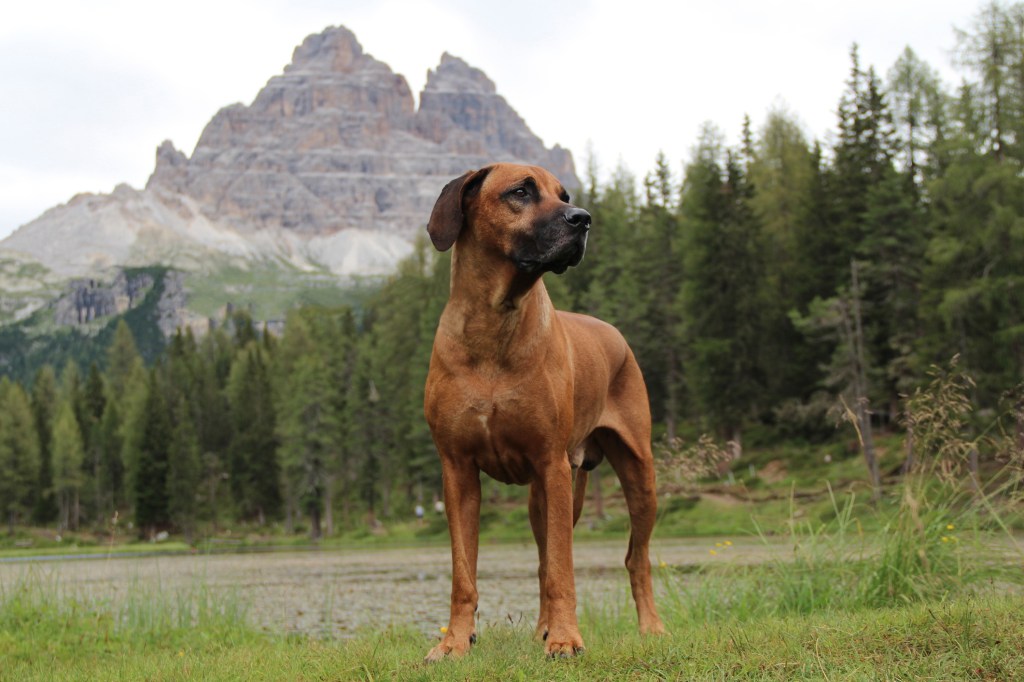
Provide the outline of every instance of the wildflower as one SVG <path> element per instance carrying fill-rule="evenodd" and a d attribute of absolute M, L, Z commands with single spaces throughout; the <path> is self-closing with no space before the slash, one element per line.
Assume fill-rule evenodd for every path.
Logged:
<path fill-rule="evenodd" d="M 954 530 L 955 528 L 955 526 L 951 523 L 949 524 L 947 524 L 946 529 L 949 530 Z"/>
<path fill-rule="evenodd" d="M 659 562 L 659 567 L 661 568 L 665 568 L 667 567 L 667 563 L 663 560 Z"/>
<path fill-rule="evenodd" d="M 713 549 L 709 549 L 709 554 L 713 556 L 717 555 L 717 551 Z"/>
<path fill-rule="evenodd" d="M 184 657 L 185 653 L 184 650 L 179 650 L 178 654 L 177 655 L 179 658 Z"/>
<path fill-rule="evenodd" d="M 723 547 L 723 544 L 719 542 L 717 543 L 715 543 L 715 547 L 719 548 Z"/>
<path fill-rule="evenodd" d="M 440 628 L 440 632 L 443 634 L 446 634 L 448 630 L 449 629 L 445 626 L 441 626 Z"/>
<path fill-rule="evenodd" d="M 948 543 L 950 540 L 951 539 L 947 536 L 943 536 L 942 535 L 941 540 L 944 543 Z"/>
<path fill-rule="evenodd" d="M 731 546 L 734 544 L 730 541 L 727 540 L 724 542 L 725 546 Z"/>

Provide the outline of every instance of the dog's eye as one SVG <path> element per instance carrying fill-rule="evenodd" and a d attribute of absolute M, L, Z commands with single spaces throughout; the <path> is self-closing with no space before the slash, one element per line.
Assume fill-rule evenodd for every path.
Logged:
<path fill-rule="evenodd" d="M 529 196 L 529 193 L 525 187 L 520 187 L 512 190 L 512 195 L 521 198 L 525 198 Z"/>

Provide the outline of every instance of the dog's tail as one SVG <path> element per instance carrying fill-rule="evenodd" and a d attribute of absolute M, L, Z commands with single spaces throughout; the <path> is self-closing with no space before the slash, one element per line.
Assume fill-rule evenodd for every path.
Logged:
<path fill-rule="evenodd" d="M 589 475 L 587 471 L 582 468 L 576 469 L 575 483 L 573 495 L 573 526 L 575 527 L 581 515 L 586 492 L 586 488 Z"/>

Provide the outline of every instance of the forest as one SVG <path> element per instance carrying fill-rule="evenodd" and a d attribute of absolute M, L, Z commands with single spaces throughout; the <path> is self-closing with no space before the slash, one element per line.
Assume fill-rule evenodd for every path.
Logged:
<path fill-rule="evenodd" d="M 971 380 L 970 397 L 978 415 L 1009 415 L 1009 428 L 1024 429 L 1024 4 L 991 3 L 954 35 L 952 53 L 964 80 L 950 87 L 908 47 L 886 72 L 861 64 L 856 45 L 851 48 L 849 72 L 836 107 L 836 128 L 827 140 L 809 140 L 796 115 L 779 107 L 758 125 L 738 115 L 739 144 L 731 147 L 719 127 L 706 123 L 680 172 L 662 155 L 642 178 L 618 167 L 605 182 L 591 157 L 573 201 L 594 215 L 590 245 L 581 267 L 544 279 L 557 306 L 598 316 L 618 326 L 632 346 L 646 377 L 658 438 L 688 440 L 706 432 L 739 448 L 766 441 L 817 442 L 837 437 L 837 412 L 850 414 L 865 441 L 877 430 L 905 429 L 900 402 L 928 380 L 930 368 L 955 363 Z M 201 340 L 179 330 L 159 358 L 146 366 L 128 326 L 121 323 L 99 363 L 40 368 L 29 382 L 0 378 L 0 507 L 5 523 L 108 530 L 119 524 L 145 538 L 167 529 L 191 539 L 227 523 L 282 524 L 287 531 L 306 530 L 314 537 L 410 514 L 416 504 L 430 506 L 440 491 L 440 466 L 422 414 L 422 392 L 436 323 L 447 298 L 449 259 L 422 240 L 396 273 L 360 309 L 307 307 L 290 312 L 282 335 L 268 334 L 241 311 Z"/>

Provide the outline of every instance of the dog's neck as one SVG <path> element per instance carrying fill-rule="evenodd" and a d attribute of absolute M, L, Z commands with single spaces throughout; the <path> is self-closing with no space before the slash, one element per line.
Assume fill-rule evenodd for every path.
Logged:
<path fill-rule="evenodd" d="M 509 260 L 469 249 L 461 254 L 457 246 L 452 257 L 450 296 L 442 324 L 451 336 L 457 339 L 469 354 L 477 359 L 507 359 L 532 350 L 532 346 L 546 338 L 551 327 L 553 307 L 540 275 L 523 273 Z"/>

